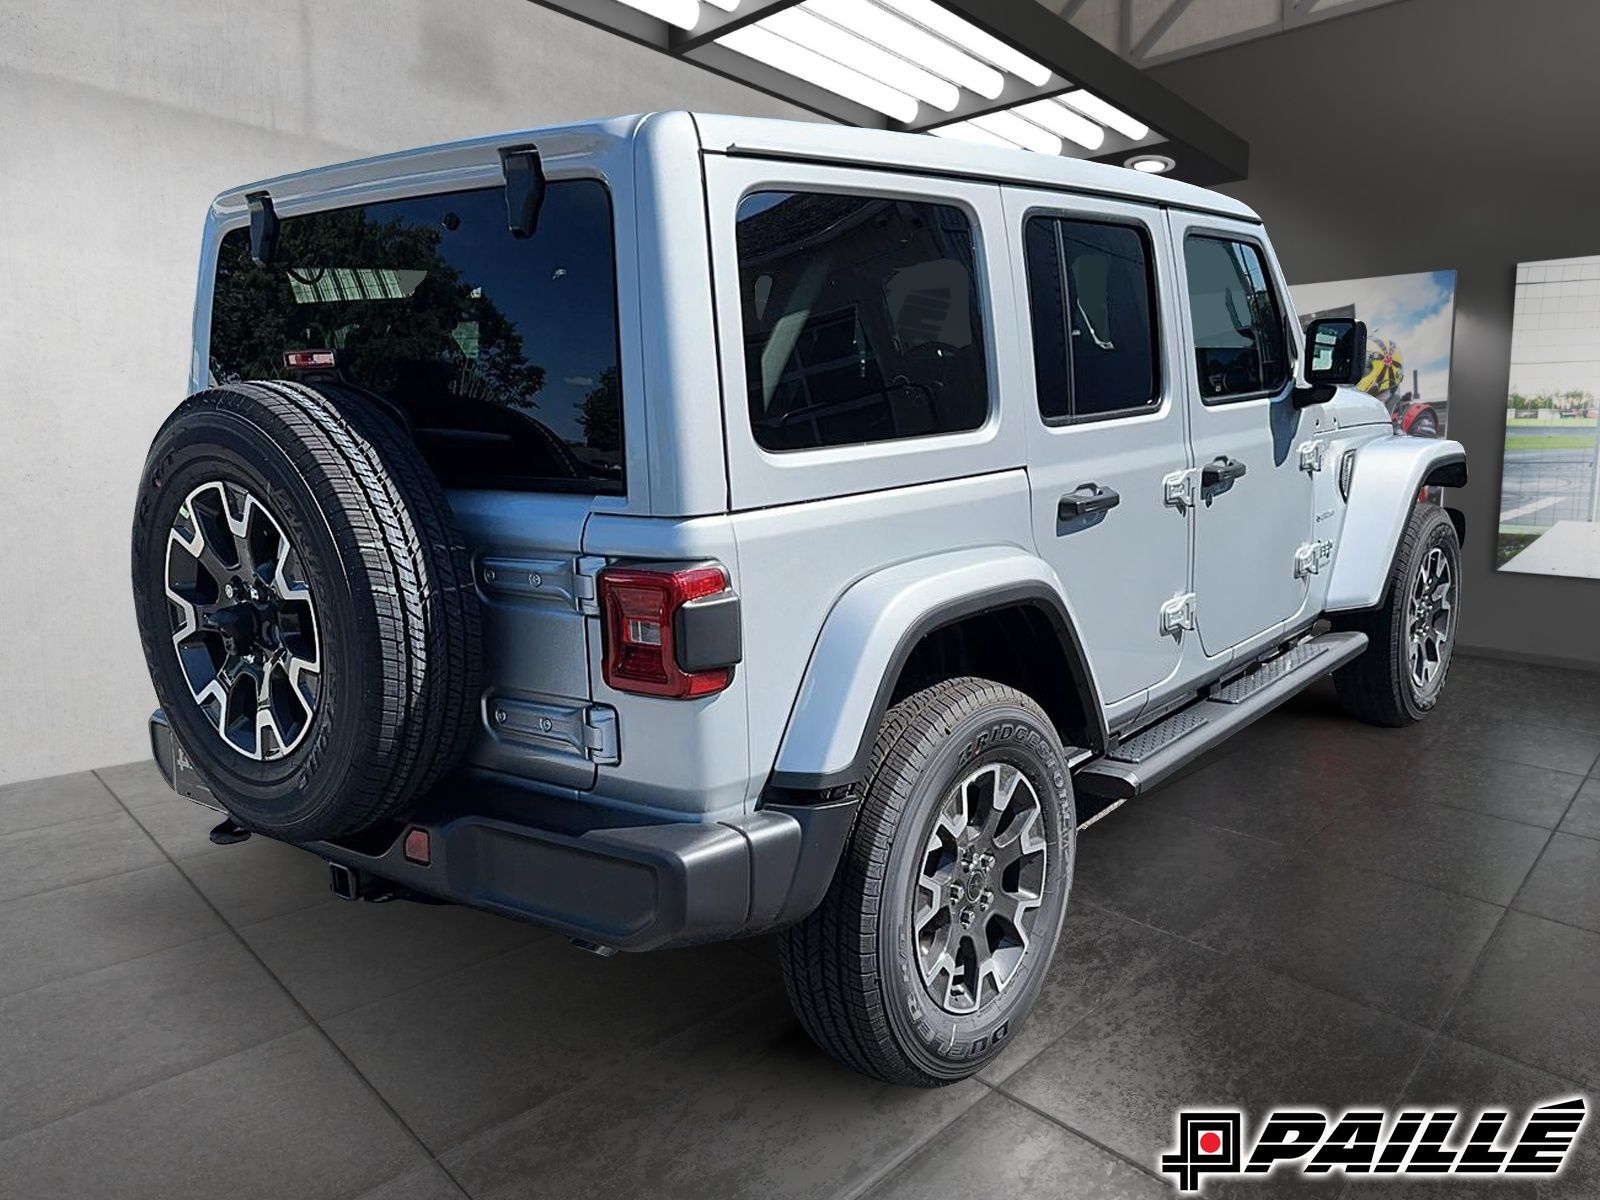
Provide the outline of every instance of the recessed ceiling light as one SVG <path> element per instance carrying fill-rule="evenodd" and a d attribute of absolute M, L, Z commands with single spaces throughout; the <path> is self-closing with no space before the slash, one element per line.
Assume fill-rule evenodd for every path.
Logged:
<path fill-rule="evenodd" d="M 1145 154 L 1133 156 L 1125 161 L 1124 166 L 1143 173 L 1156 174 L 1165 173 L 1174 169 L 1176 165 L 1173 159 L 1162 155 Z"/>

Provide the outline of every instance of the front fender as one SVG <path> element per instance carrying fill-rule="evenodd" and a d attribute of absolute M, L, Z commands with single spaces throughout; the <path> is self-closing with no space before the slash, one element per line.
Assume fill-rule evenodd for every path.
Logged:
<path fill-rule="evenodd" d="M 852 584 L 829 612 L 808 666 L 778 752 L 772 782 L 775 787 L 809 790 L 843 786 L 864 776 L 876 731 L 907 657 L 926 634 L 970 615 L 1018 604 L 1036 605 L 1053 621 L 1090 694 L 1085 710 L 1103 721 L 1103 710 L 1057 576 L 1041 558 L 1013 547 L 996 546 L 946 553 L 887 567 Z"/>
<path fill-rule="evenodd" d="M 1466 482 L 1466 453 L 1460 442 L 1398 436 L 1379 438 L 1358 447 L 1350 497 L 1324 607 L 1329 612 L 1369 610 L 1382 603 L 1394 556 L 1420 489 L 1431 482 L 1459 486 Z"/>

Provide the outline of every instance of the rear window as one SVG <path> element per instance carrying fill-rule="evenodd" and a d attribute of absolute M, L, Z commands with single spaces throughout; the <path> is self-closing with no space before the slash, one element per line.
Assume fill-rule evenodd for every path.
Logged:
<path fill-rule="evenodd" d="M 907 200 L 804 192 L 763 192 L 749 196 L 740 204 L 737 233 L 750 420 L 757 443 L 769 451 L 785 451 L 902 439 L 977 429 L 987 418 L 989 397 L 981 300 L 976 278 L 972 224 L 959 207 Z"/>
<path fill-rule="evenodd" d="M 551 182 L 533 238 L 517 239 L 508 230 L 503 188 L 490 188 L 337 209 L 283 219 L 275 260 L 264 269 L 250 260 L 248 230 L 233 230 L 221 241 L 211 323 L 210 370 L 214 381 L 305 377 L 287 368 L 285 356 L 291 350 L 333 350 L 341 378 L 381 395 L 405 411 L 426 459 L 447 486 L 621 493 L 624 484 L 614 248 L 609 193 L 597 180 Z"/>

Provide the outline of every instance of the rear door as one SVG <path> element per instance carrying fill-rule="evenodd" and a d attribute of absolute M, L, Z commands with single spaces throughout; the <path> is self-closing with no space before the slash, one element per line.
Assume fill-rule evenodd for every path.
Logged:
<path fill-rule="evenodd" d="M 457 521 L 471 550 L 484 609 L 486 683 L 481 730 L 468 757 L 471 764 L 578 788 L 593 787 L 597 764 L 615 753 L 615 727 L 592 702 L 589 625 L 594 619 L 592 566 L 582 557 L 584 527 L 594 512 L 629 512 L 632 482 L 623 440 L 625 390 L 618 300 L 619 264 L 630 252 L 625 229 L 619 238 L 614 189 L 603 168 L 608 152 L 627 162 L 614 147 L 590 163 L 553 162 L 535 235 L 518 238 L 509 231 L 504 186 L 475 167 L 444 176 L 430 194 L 394 196 L 374 187 L 370 199 L 284 201 L 277 256 L 264 268 L 250 260 L 247 229 L 235 228 L 220 240 L 209 334 L 211 376 L 216 379 L 296 377 L 284 355 L 295 350 L 332 350 L 340 378 L 375 393 L 401 413 L 432 469 L 448 490 Z"/>
<path fill-rule="evenodd" d="M 1183 651 L 1180 632 L 1163 628 L 1163 609 L 1180 604 L 1189 589 L 1189 516 L 1186 507 L 1167 503 L 1165 480 L 1189 466 L 1181 376 L 1168 351 L 1180 319 L 1164 222 L 1158 209 L 1022 189 L 1007 189 L 1005 203 L 1013 244 L 1018 329 L 1034 371 L 1028 453 L 1034 535 L 1039 552 L 1060 575 L 1111 721 L 1138 711 L 1148 693 L 1177 672 Z"/>
<path fill-rule="evenodd" d="M 1268 641 L 1302 611 L 1307 597 L 1307 578 L 1297 570 L 1297 553 L 1310 540 L 1314 510 L 1313 475 L 1301 466 L 1299 446 L 1314 434 L 1315 418 L 1293 407 L 1295 342 L 1289 328 L 1286 291 L 1260 227 L 1197 214 L 1172 214 L 1173 244 L 1184 265 L 1183 331 L 1192 365 L 1188 402 L 1193 463 L 1198 470 L 1194 562 L 1198 630 L 1206 655 L 1214 658 L 1252 642 Z"/>

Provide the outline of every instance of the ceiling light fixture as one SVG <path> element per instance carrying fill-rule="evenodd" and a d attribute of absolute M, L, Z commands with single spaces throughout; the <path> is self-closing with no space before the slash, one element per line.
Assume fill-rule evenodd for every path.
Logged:
<path fill-rule="evenodd" d="M 981 30 L 970 22 L 931 0 L 878 0 L 881 4 L 948 39 L 972 54 L 1003 70 L 1016 75 L 1036 86 L 1044 86 L 1052 76 L 1050 69 Z"/>
<path fill-rule="evenodd" d="M 1161 155 L 1145 154 L 1132 156 L 1124 162 L 1124 166 L 1143 173 L 1154 174 L 1166 173 L 1174 169 L 1176 164 L 1172 158 Z"/>
<path fill-rule="evenodd" d="M 1017 106 L 1010 111 L 1056 134 L 1090 150 L 1098 150 L 1104 143 L 1106 131 L 1092 121 L 1049 100 L 1040 100 Z"/>
<path fill-rule="evenodd" d="M 1004 89 L 1004 78 L 999 72 L 940 38 L 866 0 L 808 0 L 801 7 L 894 54 L 910 60 L 925 70 L 989 99 L 998 98 Z"/>
<path fill-rule="evenodd" d="M 699 18 L 699 0 L 620 0 L 620 2 L 639 11 L 687 31 L 695 28 Z"/>
<path fill-rule="evenodd" d="M 763 27 L 799 45 L 946 112 L 954 110 L 960 102 L 960 91 L 956 86 L 822 18 L 802 8 L 792 8 L 774 14 L 761 23 Z"/>
<path fill-rule="evenodd" d="M 1099 97 L 1080 88 L 1057 97 L 1060 103 L 1134 141 L 1143 140 L 1150 132 L 1149 126 L 1112 105 Z"/>
<path fill-rule="evenodd" d="M 1016 143 L 977 127 L 966 121 L 961 121 L 930 129 L 928 133 L 942 138 L 958 140 L 1005 149 L 1021 149 Z"/>
<path fill-rule="evenodd" d="M 716 39 L 718 44 L 767 65 L 810 82 L 894 119 L 908 123 L 916 119 L 919 104 L 913 97 L 764 28 L 762 23 L 733 30 Z"/>
<path fill-rule="evenodd" d="M 1000 111 L 971 118 L 970 123 L 976 127 L 1013 142 L 1022 147 L 1042 154 L 1059 155 L 1062 151 L 1062 139 L 1047 130 L 1008 111 Z"/>

